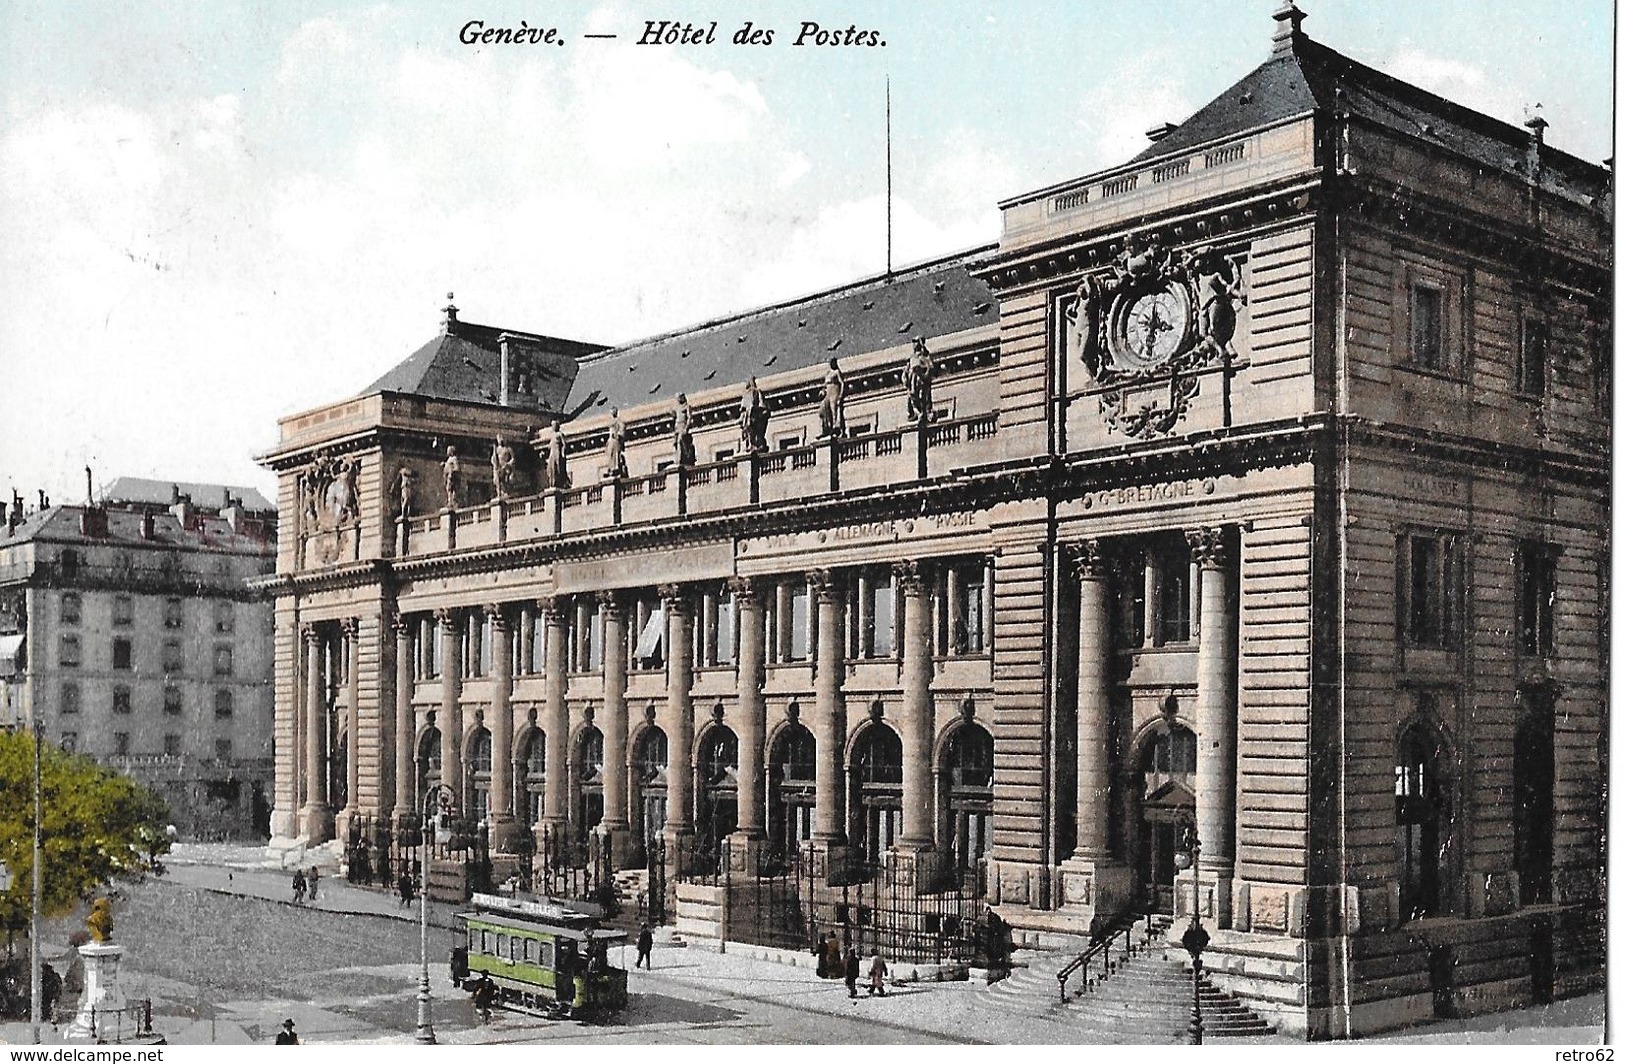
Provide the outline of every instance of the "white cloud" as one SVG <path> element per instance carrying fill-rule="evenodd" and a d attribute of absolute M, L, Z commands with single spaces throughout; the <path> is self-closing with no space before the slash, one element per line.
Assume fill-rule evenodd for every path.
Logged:
<path fill-rule="evenodd" d="M 1381 65 L 1382 69 L 1403 81 L 1407 81 L 1448 99 L 1507 122 L 1520 123 L 1533 111 L 1528 110 L 1537 102 L 1524 90 L 1504 79 L 1492 79 L 1486 70 L 1472 64 L 1433 55 L 1413 46 L 1407 46 L 1398 50 Z"/>

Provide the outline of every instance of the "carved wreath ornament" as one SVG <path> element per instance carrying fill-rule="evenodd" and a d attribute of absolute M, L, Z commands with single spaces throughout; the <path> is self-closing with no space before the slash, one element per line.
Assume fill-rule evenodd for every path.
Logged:
<path fill-rule="evenodd" d="M 1109 428 L 1137 438 L 1165 435 L 1183 418 L 1200 386 L 1196 373 L 1213 365 L 1229 366 L 1237 356 L 1229 344 L 1236 330 L 1237 305 L 1246 303 L 1241 262 L 1203 246 L 1176 256 L 1155 243 L 1123 251 L 1108 270 L 1083 277 L 1065 309 L 1067 351 L 1083 363 L 1096 383 L 1101 386 L 1100 409 Z M 1165 379 L 1167 388 L 1148 403 L 1131 403 L 1129 389 Z"/>

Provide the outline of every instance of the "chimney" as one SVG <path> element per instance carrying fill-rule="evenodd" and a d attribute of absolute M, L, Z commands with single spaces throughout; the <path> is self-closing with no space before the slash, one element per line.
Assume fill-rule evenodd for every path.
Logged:
<path fill-rule="evenodd" d="M 220 510 L 220 517 L 227 522 L 233 534 L 238 535 L 244 534 L 245 520 L 245 512 L 239 500 L 228 499 L 228 505 Z"/>
<path fill-rule="evenodd" d="M 170 505 L 172 506 L 178 504 L 181 498 L 181 494 L 177 485 L 172 483 L 171 486 L 171 498 Z"/>
<path fill-rule="evenodd" d="M 1153 143 L 1161 140 L 1173 132 L 1179 127 L 1176 123 L 1165 122 L 1147 130 L 1145 134 L 1148 139 Z"/>
<path fill-rule="evenodd" d="M 177 489 L 174 493 L 174 501 L 170 507 L 170 511 L 180 523 L 183 530 L 190 528 L 192 524 L 192 501 L 190 495 L 181 493 Z"/>
<path fill-rule="evenodd" d="M 49 501 L 47 496 L 43 489 L 37 489 L 39 505 L 39 510 L 43 512 L 49 507 Z"/>
<path fill-rule="evenodd" d="M 155 537 L 155 524 L 154 515 L 149 511 L 142 511 L 141 518 L 140 533 L 143 540 L 152 541 Z"/>
<path fill-rule="evenodd" d="M 1278 25 L 1272 37 L 1272 56 L 1288 54 L 1292 51 L 1296 39 L 1302 35 L 1301 24 L 1307 15 L 1290 0 L 1286 1 L 1274 14 L 1273 18 Z"/>
<path fill-rule="evenodd" d="M 510 336 L 506 333 L 499 335 L 500 354 L 499 375 L 500 373 L 499 401 L 501 405 L 505 406 L 509 405 L 509 395 L 511 368 L 510 349 Z"/>
<path fill-rule="evenodd" d="M 1543 170 L 1542 149 L 1544 145 L 1544 134 L 1549 124 L 1538 112 L 1539 104 L 1536 104 L 1537 113 L 1525 121 L 1524 126 L 1532 132 L 1527 151 L 1527 173 L 1531 182 L 1538 183 Z"/>
<path fill-rule="evenodd" d="M 105 509 L 92 506 L 88 506 L 80 511 L 80 535 L 87 537 L 105 537 L 108 533 L 108 515 Z"/>
<path fill-rule="evenodd" d="M 458 321 L 457 313 L 458 309 L 452 301 L 455 295 L 451 292 L 447 292 L 448 303 L 443 309 L 443 333 L 449 333 Z"/>

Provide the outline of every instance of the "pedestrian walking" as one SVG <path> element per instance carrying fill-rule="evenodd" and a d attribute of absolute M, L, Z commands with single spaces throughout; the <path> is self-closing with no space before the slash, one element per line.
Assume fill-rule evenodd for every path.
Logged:
<path fill-rule="evenodd" d="M 841 946 L 834 932 L 831 931 L 825 943 L 826 971 L 829 978 L 842 978 L 843 972 L 843 959 Z"/>
<path fill-rule="evenodd" d="M 308 897 L 311 902 L 317 901 L 317 892 L 320 876 L 317 866 L 312 866 L 309 871 L 307 878 L 308 890 Z"/>
<path fill-rule="evenodd" d="M 413 879 L 409 871 L 403 871 L 399 877 L 398 888 L 400 899 L 400 907 L 405 908 L 410 907 L 414 900 L 415 892 Z"/>
<path fill-rule="evenodd" d="M 300 1040 L 295 1030 L 295 1024 L 293 1019 L 289 1018 L 284 1021 L 281 1030 L 276 1034 L 275 1045 L 300 1045 Z"/>
<path fill-rule="evenodd" d="M 845 954 L 843 966 L 844 972 L 844 979 L 850 998 L 855 1000 L 857 996 L 857 984 L 860 973 L 860 960 L 855 948 L 848 947 Z"/>
<path fill-rule="evenodd" d="M 472 992 L 472 1000 L 480 1023 L 490 1023 L 492 1008 L 496 999 L 496 986 L 487 973 L 482 975 L 475 983 Z"/>
<path fill-rule="evenodd" d="M 305 898 L 307 885 L 305 876 L 302 869 L 296 869 L 293 875 L 292 882 L 293 900 L 294 904 L 302 904 Z"/>
<path fill-rule="evenodd" d="M 42 1015 L 54 1028 L 57 1022 L 55 1008 L 63 989 L 63 979 L 49 963 L 41 965 L 41 1003 Z"/>
<path fill-rule="evenodd" d="M 882 997 L 886 996 L 885 979 L 888 970 L 886 962 L 878 951 L 870 961 L 868 994 L 872 996 L 877 993 Z"/>
<path fill-rule="evenodd" d="M 651 956 L 653 940 L 652 935 L 652 930 L 648 922 L 644 922 L 641 928 L 636 941 L 637 951 L 637 958 L 635 962 L 635 968 L 642 967 L 652 970 L 652 961 Z"/>

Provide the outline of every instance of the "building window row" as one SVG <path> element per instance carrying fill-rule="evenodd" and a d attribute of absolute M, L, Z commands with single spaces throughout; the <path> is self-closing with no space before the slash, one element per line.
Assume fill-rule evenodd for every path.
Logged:
<path fill-rule="evenodd" d="M 1400 537 L 1398 556 L 1398 608 L 1399 632 L 1403 645 L 1420 648 L 1451 649 L 1458 647 L 1464 635 L 1466 608 L 1465 572 L 1468 537 L 1458 532 L 1411 533 Z M 1528 655 L 1549 656 L 1555 651 L 1555 610 L 1557 595 L 1557 551 L 1548 544 L 1527 539 L 1518 543 L 1512 563 L 1515 591 L 1517 649 Z"/>

